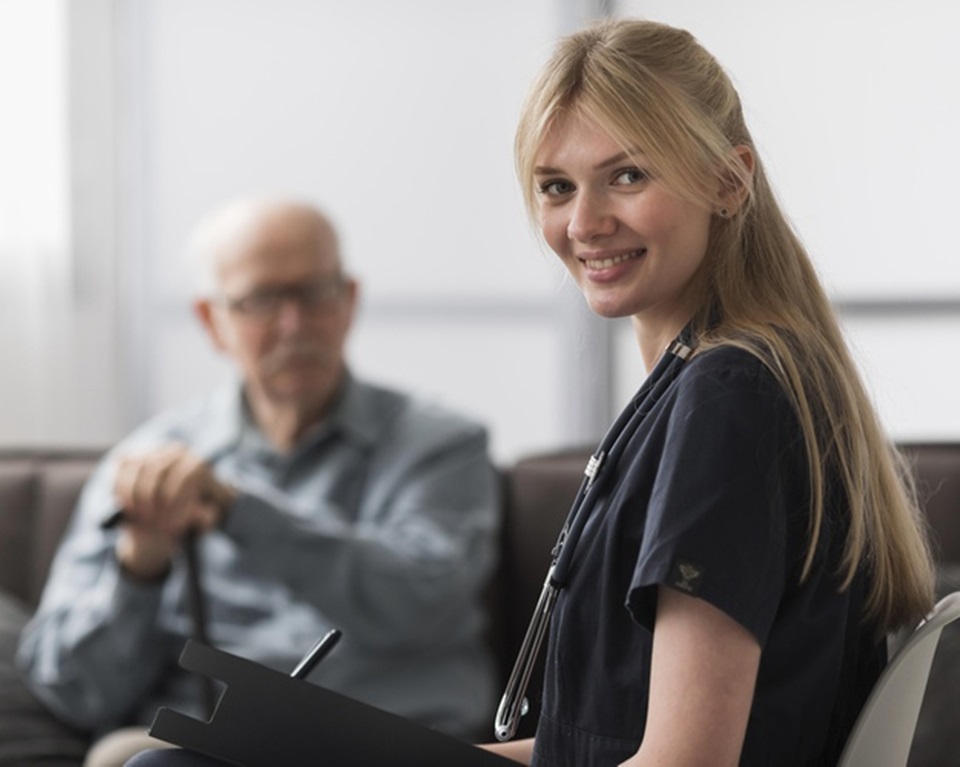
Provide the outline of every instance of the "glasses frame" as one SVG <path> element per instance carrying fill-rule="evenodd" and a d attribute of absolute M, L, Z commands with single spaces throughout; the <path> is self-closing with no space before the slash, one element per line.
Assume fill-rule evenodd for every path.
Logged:
<path fill-rule="evenodd" d="M 347 293 L 349 279 L 340 273 L 332 278 L 323 278 L 309 282 L 293 283 L 256 288 L 243 295 L 234 297 L 222 295 L 219 302 L 229 311 L 245 318 L 263 320 L 273 320 L 279 315 L 285 302 L 294 301 L 301 311 L 311 313 L 333 313 Z"/>

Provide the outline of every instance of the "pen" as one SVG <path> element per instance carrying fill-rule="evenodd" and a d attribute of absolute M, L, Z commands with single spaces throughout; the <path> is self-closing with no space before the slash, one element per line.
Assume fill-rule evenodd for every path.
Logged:
<path fill-rule="evenodd" d="M 109 516 L 101 522 L 100 527 L 104 530 L 108 530 L 117 526 L 124 521 L 126 515 L 125 510 L 121 508 L 115 511 Z"/>
<path fill-rule="evenodd" d="M 320 639 L 314 645 L 303 657 L 289 676 L 295 679 L 304 679 L 313 669 L 334 647 L 340 639 L 342 635 L 341 631 L 337 629 L 332 629 Z"/>

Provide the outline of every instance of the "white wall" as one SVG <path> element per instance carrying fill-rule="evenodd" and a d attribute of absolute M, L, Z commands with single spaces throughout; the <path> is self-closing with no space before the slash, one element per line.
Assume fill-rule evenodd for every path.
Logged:
<path fill-rule="evenodd" d="M 135 371 L 144 415 L 205 387 L 225 373 L 185 312 L 188 280 L 179 252 L 190 226 L 211 207 L 237 195 L 272 193 L 300 195 L 317 201 L 332 214 L 342 233 L 348 266 L 363 280 L 362 312 L 349 349 L 356 373 L 415 390 L 480 417 L 492 425 L 494 453 L 501 458 L 564 441 L 564 423 L 556 382 L 563 377 L 556 318 L 562 274 L 532 238 L 513 173 L 511 146 L 516 116 L 526 87 L 558 29 L 552 0 L 496 0 L 464 6 L 442 0 L 338 2 L 307 0 L 167 0 L 129 3 L 128 34 L 136 40 L 126 98 L 138 142 L 128 184 L 139 209 L 140 226 L 130 234 L 129 249 L 141 267 L 134 282 L 144 319 Z"/>
<path fill-rule="evenodd" d="M 935 0 L 807 0 L 802 3 L 779 3 L 766 0 L 733 0 L 725 4 L 701 0 L 619 0 L 623 14 L 640 16 L 688 28 L 723 63 L 738 86 L 750 125 L 776 188 L 835 295 L 844 298 L 960 298 L 960 266 L 954 228 L 959 196 L 954 185 L 960 171 L 960 49 L 955 38 L 960 25 L 960 4 Z"/>
<path fill-rule="evenodd" d="M 431 0 L 59 0 L 71 13 L 72 196 L 75 267 L 61 302 L 29 320 L 62 325 L 46 343 L 23 346 L 24 335 L 9 321 L 0 336 L 0 350 L 8 362 L 0 422 L 0 443 L 109 442 L 147 415 L 222 378 L 228 369 L 209 349 L 188 312 L 188 275 L 179 253 L 189 228 L 208 208 L 238 194 L 278 192 L 309 196 L 328 208 L 342 229 L 348 260 L 363 281 L 363 308 L 350 353 L 359 373 L 419 391 L 476 415 L 492 425 L 494 455 L 500 459 L 597 436 L 610 410 L 625 401 L 644 377 L 626 323 L 613 323 L 613 359 L 604 357 L 606 340 L 526 225 L 511 162 L 512 135 L 521 97 L 559 32 L 606 4 L 600 0 L 494 0 L 470 4 Z M 642 15 L 691 28 L 733 73 L 775 185 L 822 271 L 885 421 L 898 439 L 959 439 L 960 268 L 951 228 L 960 174 L 960 54 L 950 37 L 960 24 L 960 5 L 935 0 L 809 0 L 801 5 L 749 0 L 619 0 L 619 14 Z M 8 361 L 26 348 L 43 368 L 26 374 Z M 0 116 L 0 142 L 10 147 L 10 114 Z M 7 283 L 8 307 L 21 296 Z M 578 411 L 588 400 L 601 404 L 591 412 Z M 9 275 L 14 256 L 0 262 Z"/>
<path fill-rule="evenodd" d="M 111 249 L 113 219 L 98 218 L 97 204 L 112 172 L 108 155 L 93 153 L 100 161 L 95 169 L 85 164 L 91 153 L 71 149 L 88 148 L 87 139 L 95 132 L 101 142 L 111 142 L 110 126 L 101 122 L 103 102 L 112 96 L 102 76 L 101 59 L 110 55 L 103 44 L 80 51 L 70 33 L 68 7 L 63 0 L 0 0 L 0 446 L 107 444 L 124 428 L 121 381 L 118 372 L 115 293 L 116 277 Z M 82 94 L 70 89 L 80 69 L 96 87 Z M 83 110 L 69 109 L 76 98 L 85 104 Z M 98 188 L 91 190 L 87 183 L 95 178 Z"/>

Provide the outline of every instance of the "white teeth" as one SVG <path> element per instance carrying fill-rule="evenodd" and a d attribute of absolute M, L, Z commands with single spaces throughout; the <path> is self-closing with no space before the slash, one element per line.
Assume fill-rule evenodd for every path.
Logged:
<path fill-rule="evenodd" d="M 590 260 L 587 262 L 590 267 L 596 269 L 605 269 L 630 259 L 638 257 L 644 253 L 645 249 L 635 251 L 616 256 L 600 259 Z"/>

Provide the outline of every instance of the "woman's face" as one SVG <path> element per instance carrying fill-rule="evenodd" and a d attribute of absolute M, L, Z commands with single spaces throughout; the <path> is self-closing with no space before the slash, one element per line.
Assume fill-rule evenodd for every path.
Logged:
<path fill-rule="evenodd" d="M 574 112 L 555 122 L 536 155 L 535 178 L 539 203 L 539 222 L 546 242 L 555 251 L 578 284 L 593 312 L 605 317 L 633 316 L 645 333 L 668 334 L 679 331 L 693 314 L 691 283 L 705 257 L 712 211 L 676 196 L 657 180 L 645 164 L 641 146 L 629 154 L 594 122 Z"/>

